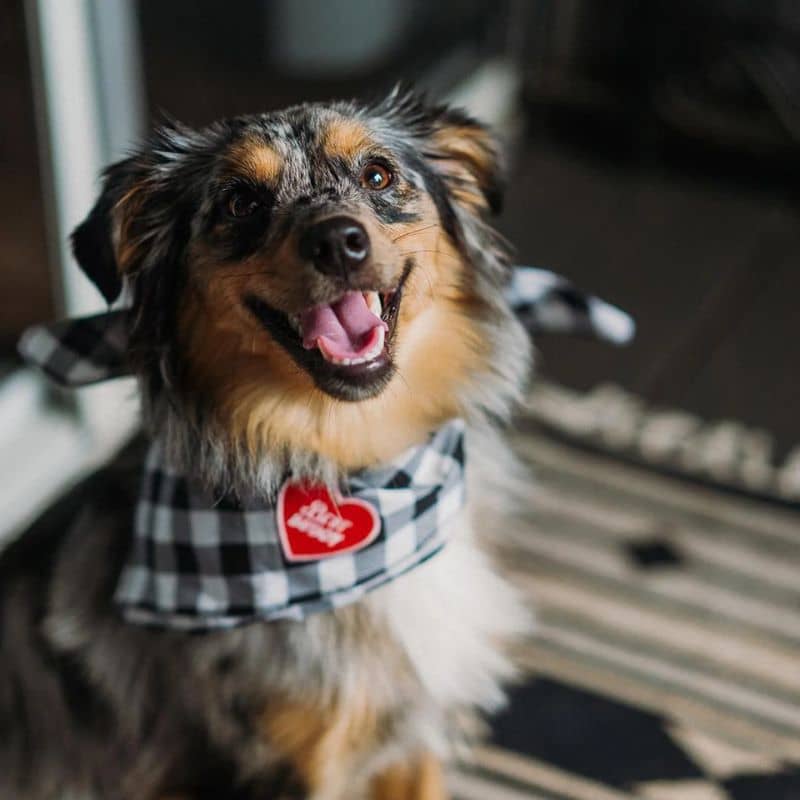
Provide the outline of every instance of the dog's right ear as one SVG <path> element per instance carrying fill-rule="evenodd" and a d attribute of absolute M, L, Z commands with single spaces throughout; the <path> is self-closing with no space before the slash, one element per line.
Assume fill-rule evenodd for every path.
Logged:
<path fill-rule="evenodd" d="M 73 253 L 78 264 L 86 275 L 95 285 L 109 304 L 113 303 L 122 291 L 122 279 L 116 255 L 116 249 L 113 241 L 114 233 L 114 222 L 112 217 L 116 203 L 123 192 L 123 166 L 129 162 L 121 162 L 106 171 L 102 192 L 88 216 L 74 231 L 71 238 Z"/>
<path fill-rule="evenodd" d="M 79 266 L 99 290 L 107 302 L 111 303 L 122 293 L 123 279 L 149 270 L 158 264 L 164 265 L 176 258 L 185 235 L 185 203 L 181 192 L 188 191 L 187 169 L 202 173 L 201 167 L 191 161 L 190 155 L 194 149 L 193 131 L 176 123 L 169 123 L 156 130 L 138 153 L 109 167 L 104 173 L 101 193 L 91 212 L 72 234 L 72 249 Z"/>

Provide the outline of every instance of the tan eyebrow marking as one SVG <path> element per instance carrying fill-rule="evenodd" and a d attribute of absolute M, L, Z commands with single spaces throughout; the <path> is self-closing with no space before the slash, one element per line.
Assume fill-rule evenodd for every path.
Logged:
<path fill-rule="evenodd" d="M 245 139 L 232 147 L 227 156 L 227 160 L 236 171 L 244 174 L 258 182 L 273 184 L 277 182 L 283 167 L 283 162 L 281 156 L 264 142 L 251 139 Z"/>
<path fill-rule="evenodd" d="M 343 158 L 350 161 L 355 160 L 357 156 L 370 147 L 372 141 L 367 127 L 359 121 L 341 118 L 333 120 L 328 123 L 322 138 L 322 146 L 326 156 L 330 158 Z"/>

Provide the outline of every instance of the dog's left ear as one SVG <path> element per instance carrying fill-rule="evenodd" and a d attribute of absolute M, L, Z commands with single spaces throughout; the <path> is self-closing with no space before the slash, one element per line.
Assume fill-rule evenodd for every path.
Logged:
<path fill-rule="evenodd" d="M 448 196 L 463 204 L 474 214 L 498 213 L 501 209 L 504 184 L 504 165 L 499 142 L 489 129 L 461 109 L 428 102 L 424 97 L 398 85 L 375 109 L 381 116 L 397 122 L 399 126 L 410 134 L 414 151 L 424 157 L 427 165 L 446 185 Z"/>
<path fill-rule="evenodd" d="M 501 211 L 504 186 L 504 165 L 498 141 L 487 127 L 470 116 L 463 110 L 439 106 L 431 109 L 431 128 L 426 140 L 424 154 L 447 183 L 453 196 L 474 211 L 496 214 Z"/>

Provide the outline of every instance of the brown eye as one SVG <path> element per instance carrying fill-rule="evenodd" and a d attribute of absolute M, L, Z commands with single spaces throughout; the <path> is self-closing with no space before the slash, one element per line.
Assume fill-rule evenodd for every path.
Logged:
<path fill-rule="evenodd" d="M 392 183 L 393 177 L 392 173 L 384 166 L 378 163 L 371 163 L 365 167 L 361 174 L 361 185 L 368 189 L 380 191 L 388 187 Z"/>
<path fill-rule="evenodd" d="M 255 213 L 261 206 L 261 201 L 257 194 L 251 190 L 242 188 L 236 190 L 230 194 L 227 200 L 227 210 L 231 217 L 242 218 L 248 217 Z"/>

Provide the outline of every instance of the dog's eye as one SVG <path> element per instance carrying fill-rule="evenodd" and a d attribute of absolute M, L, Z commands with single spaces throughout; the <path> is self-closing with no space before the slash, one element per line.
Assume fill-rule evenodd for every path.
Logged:
<path fill-rule="evenodd" d="M 245 188 L 241 188 L 233 191 L 227 198 L 227 210 L 230 216 L 237 218 L 243 218 L 248 217 L 258 211 L 262 204 L 261 198 L 252 190 Z"/>
<path fill-rule="evenodd" d="M 393 176 L 389 169 L 381 164 L 373 162 L 367 165 L 362 171 L 360 181 L 362 186 L 369 189 L 379 191 L 388 187 L 393 182 Z"/>

